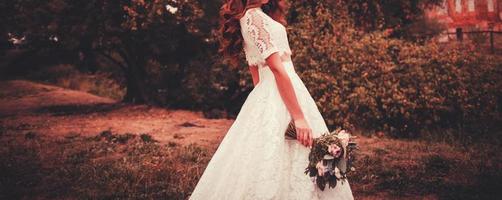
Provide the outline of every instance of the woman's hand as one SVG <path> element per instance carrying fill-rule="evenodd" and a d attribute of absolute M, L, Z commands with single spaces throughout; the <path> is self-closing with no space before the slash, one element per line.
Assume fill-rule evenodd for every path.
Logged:
<path fill-rule="evenodd" d="M 312 131 L 307 122 L 304 118 L 300 118 L 302 119 L 295 119 L 294 122 L 296 130 L 297 136 L 297 140 L 302 144 L 307 147 L 312 147 L 313 140 Z"/>

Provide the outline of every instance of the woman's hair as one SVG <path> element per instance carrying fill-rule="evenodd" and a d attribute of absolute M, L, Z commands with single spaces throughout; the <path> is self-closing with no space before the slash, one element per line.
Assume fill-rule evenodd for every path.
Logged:
<path fill-rule="evenodd" d="M 275 20 L 286 26 L 286 21 L 285 16 L 287 5 L 285 0 L 271 0 L 262 6 L 262 0 L 226 0 L 220 10 L 220 27 L 219 31 L 220 35 L 220 45 L 219 52 L 223 54 L 224 57 L 228 59 L 233 66 L 236 66 L 238 62 L 238 57 L 242 50 L 243 43 L 243 39 L 241 34 L 240 19 L 248 9 L 252 8 L 261 7 L 263 11 Z"/>

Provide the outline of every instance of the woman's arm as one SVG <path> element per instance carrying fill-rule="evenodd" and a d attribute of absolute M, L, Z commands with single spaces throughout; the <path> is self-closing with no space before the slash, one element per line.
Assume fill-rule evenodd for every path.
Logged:
<path fill-rule="evenodd" d="M 247 11 L 240 21 L 241 23 L 241 29 L 244 39 L 249 41 L 250 45 L 254 45 L 263 59 L 265 59 L 267 63 L 274 75 L 281 97 L 293 119 L 296 130 L 298 141 L 307 146 L 312 146 L 312 132 L 304 117 L 304 115 L 300 107 L 292 84 L 289 76 L 285 70 L 278 52 L 280 49 L 277 44 L 278 44 L 277 38 L 272 37 L 269 33 L 273 33 L 274 27 L 270 25 L 275 22 L 264 13 L 255 9 Z"/>
<path fill-rule="evenodd" d="M 252 76 L 252 80 L 255 87 L 259 81 L 258 67 L 256 66 L 249 66 L 249 69 Z"/>
<path fill-rule="evenodd" d="M 289 76 L 285 70 L 278 52 L 275 52 L 269 56 L 266 60 L 267 63 L 274 75 L 280 95 L 284 102 L 286 106 L 294 121 L 297 133 L 297 138 L 302 144 L 306 146 L 311 147 L 312 143 L 312 131 L 305 119 L 299 103 L 291 81 Z"/>

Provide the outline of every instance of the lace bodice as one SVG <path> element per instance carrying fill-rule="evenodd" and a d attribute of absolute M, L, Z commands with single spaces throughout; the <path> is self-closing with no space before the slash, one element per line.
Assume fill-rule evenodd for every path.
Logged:
<path fill-rule="evenodd" d="M 275 52 L 279 52 L 280 56 L 290 56 L 291 52 L 288 41 L 286 29 L 282 24 L 276 21 L 263 12 L 261 8 L 249 8 L 240 20 L 241 32 L 244 39 L 244 50 L 248 64 L 251 66 L 265 66 L 266 64 L 265 59 Z"/>

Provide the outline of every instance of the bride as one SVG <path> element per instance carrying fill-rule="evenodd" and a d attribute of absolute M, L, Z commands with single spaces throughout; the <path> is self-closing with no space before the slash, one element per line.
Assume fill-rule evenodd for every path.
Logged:
<path fill-rule="evenodd" d="M 227 0 L 221 9 L 222 29 L 221 52 L 231 60 L 236 61 L 241 50 L 244 50 L 255 87 L 248 96 L 235 120 L 213 156 L 190 197 L 194 200 L 235 200 L 248 199 L 252 200 L 265 199 L 305 200 L 316 199 L 354 199 L 348 181 L 339 182 L 335 188 L 327 188 L 322 192 L 304 172 L 308 164 L 308 156 L 313 139 L 328 131 L 325 123 L 313 99 L 302 81 L 295 71 L 292 61 L 285 25 L 285 0 Z M 298 135 L 297 140 L 286 140 L 283 133 L 293 119 Z"/>

